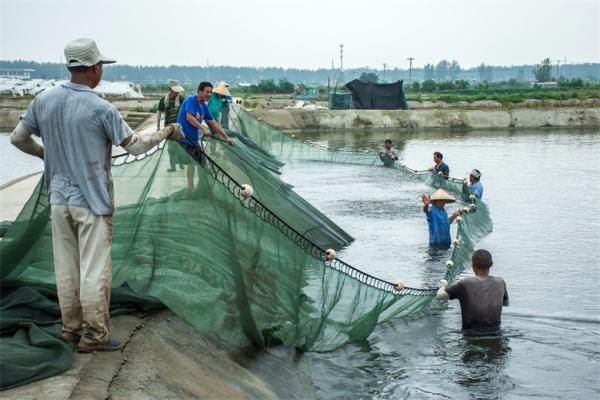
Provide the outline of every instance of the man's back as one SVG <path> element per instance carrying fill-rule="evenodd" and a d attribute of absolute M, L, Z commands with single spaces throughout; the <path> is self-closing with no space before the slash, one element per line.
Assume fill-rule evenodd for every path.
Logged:
<path fill-rule="evenodd" d="M 501 321 L 502 305 L 508 305 L 508 295 L 505 282 L 502 278 L 490 276 L 484 278 L 480 277 L 467 277 L 454 284 L 450 285 L 445 289 L 449 296 L 449 299 L 459 299 L 461 305 L 462 319 L 462 327 L 464 331 L 475 333 L 481 333 L 498 331 L 500 327 Z"/>
<path fill-rule="evenodd" d="M 115 107 L 101 98 L 87 86 L 68 82 L 40 94 L 30 105 L 21 122 L 28 131 L 42 137 L 45 150 L 44 158 L 46 182 L 49 190 L 51 204 L 75 205 L 89 208 L 97 215 L 113 214 L 112 178 L 110 174 L 111 144 L 120 145 L 129 135 L 120 115 Z"/>

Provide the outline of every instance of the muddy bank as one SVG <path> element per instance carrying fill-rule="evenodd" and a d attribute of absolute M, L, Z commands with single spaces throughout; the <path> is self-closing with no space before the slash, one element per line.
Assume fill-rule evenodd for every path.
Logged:
<path fill-rule="evenodd" d="M 595 108 L 580 108 L 476 110 L 440 109 L 404 110 L 318 110 L 314 111 L 302 110 L 255 110 L 251 112 L 258 118 L 281 129 L 350 129 L 355 128 L 396 129 L 400 128 L 409 129 L 440 128 L 463 129 L 534 128 L 547 127 L 600 127 L 600 107 Z"/>
<path fill-rule="evenodd" d="M 112 336 L 127 344 L 122 352 L 87 354 L 76 354 L 73 366 L 66 373 L 3 392 L 1 397 L 8 400 L 27 399 L 115 399 L 272 399 L 315 399 L 315 389 L 310 375 L 309 362 L 294 350 L 281 346 L 264 351 L 234 348 L 213 337 L 197 333 L 185 322 L 169 311 L 120 316 L 112 319 Z"/>

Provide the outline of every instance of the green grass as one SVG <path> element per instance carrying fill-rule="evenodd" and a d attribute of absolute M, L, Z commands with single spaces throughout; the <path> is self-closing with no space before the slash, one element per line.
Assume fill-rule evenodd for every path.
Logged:
<path fill-rule="evenodd" d="M 553 90 L 549 89 L 541 90 L 520 90 L 510 91 L 506 90 L 482 91 L 471 90 L 463 91 L 447 91 L 432 93 L 414 93 L 409 92 L 406 94 L 409 101 L 442 101 L 448 103 L 454 103 L 462 101 L 469 102 L 485 100 L 496 101 L 504 104 L 515 103 L 519 103 L 529 99 L 546 100 L 561 100 L 576 99 L 583 100 L 591 98 L 600 98 L 600 89 L 594 89 Z"/>

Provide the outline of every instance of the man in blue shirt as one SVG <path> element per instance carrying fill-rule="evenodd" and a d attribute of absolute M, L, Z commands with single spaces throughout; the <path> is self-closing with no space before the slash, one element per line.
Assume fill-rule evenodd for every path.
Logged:
<path fill-rule="evenodd" d="M 186 137 L 179 142 L 198 145 L 203 136 L 212 136 L 211 131 L 215 132 L 221 135 L 229 145 L 233 145 L 232 139 L 224 132 L 219 123 L 215 121 L 208 107 L 207 102 L 211 97 L 213 90 L 212 84 L 208 82 L 201 82 L 198 87 L 197 95 L 188 96 L 184 101 L 180 108 L 177 121 L 182 127 L 182 132 Z M 194 189 L 193 184 L 195 168 L 193 164 L 187 166 L 187 176 L 188 188 L 191 192 Z M 211 130 L 202 125 L 203 120 Z"/>
<path fill-rule="evenodd" d="M 429 231 L 429 242 L 430 246 L 441 247 L 446 247 L 451 244 L 450 225 L 460 212 L 456 211 L 449 218 L 444 208 L 447 203 L 455 202 L 455 199 L 442 189 L 438 189 L 432 196 L 422 195 L 423 211 L 427 216 Z"/>
<path fill-rule="evenodd" d="M 443 159 L 443 154 L 439 152 L 434 152 L 433 155 L 433 160 L 435 164 L 434 166 L 429 169 L 429 171 L 442 177 L 447 179 L 449 176 L 449 168 L 447 164 L 442 161 Z"/>
<path fill-rule="evenodd" d="M 468 183 L 466 179 L 463 183 L 463 193 L 465 193 L 468 189 L 468 193 L 473 194 L 479 199 L 483 198 L 482 197 L 483 191 L 483 187 L 480 181 L 481 176 L 481 172 L 477 169 L 473 169 L 470 173 Z"/>

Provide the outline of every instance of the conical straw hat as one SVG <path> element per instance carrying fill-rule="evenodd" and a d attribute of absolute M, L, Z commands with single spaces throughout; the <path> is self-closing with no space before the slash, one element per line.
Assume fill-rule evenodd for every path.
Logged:
<path fill-rule="evenodd" d="M 223 96 L 231 96 L 231 95 L 228 89 L 228 85 L 223 81 L 221 81 L 217 86 L 213 92 Z"/>
<path fill-rule="evenodd" d="M 439 200 L 450 202 L 455 202 L 455 198 L 450 195 L 445 191 L 442 189 L 438 189 L 434 194 L 430 196 L 430 200 L 434 201 Z"/>

